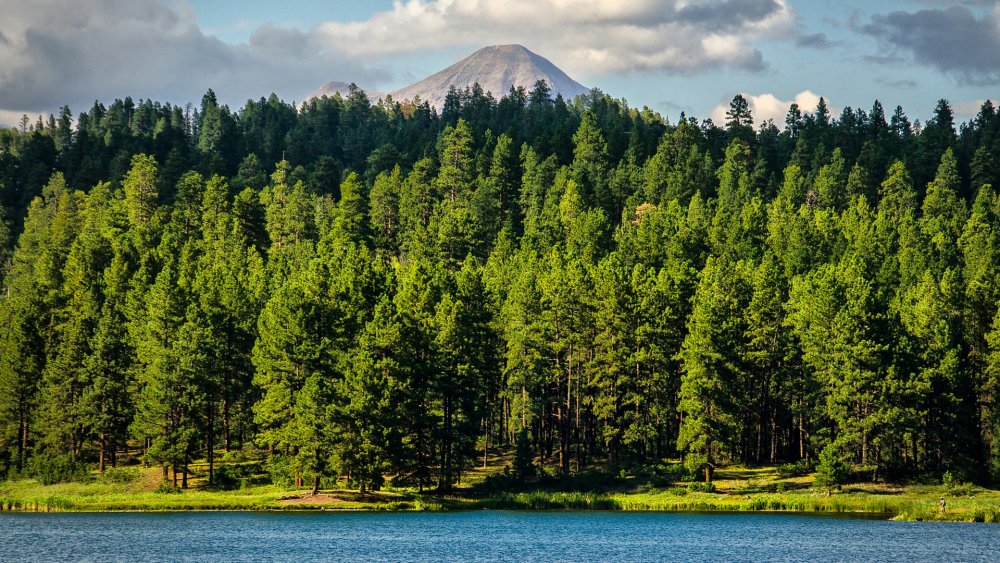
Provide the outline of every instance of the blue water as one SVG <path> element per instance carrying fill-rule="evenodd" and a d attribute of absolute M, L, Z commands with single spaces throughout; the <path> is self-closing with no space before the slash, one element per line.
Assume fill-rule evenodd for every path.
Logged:
<path fill-rule="evenodd" d="M 987 524 L 911 523 L 795 515 L 586 512 L 536 512 L 484 511 L 448 513 L 210 513 L 0 514 L 0 560 L 9 561 L 453 561 L 860 561 L 997 561 L 1000 557 L 1000 526 Z"/>

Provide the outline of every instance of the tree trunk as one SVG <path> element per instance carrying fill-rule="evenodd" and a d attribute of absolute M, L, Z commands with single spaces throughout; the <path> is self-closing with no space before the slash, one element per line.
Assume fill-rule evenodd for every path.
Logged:
<path fill-rule="evenodd" d="M 212 401 L 209 401 L 208 414 L 207 445 L 207 459 L 209 468 L 208 479 L 209 486 L 214 485 L 214 414 L 212 406 Z"/>
<path fill-rule="evenodd" d="M 521 395 L 522 399 L 521 404 L 521 426 L 523 429 L 526 425 L 526 386 L 522 384 L 521 389 Z"/>
<path fill-rule="evenodd" d="M 484 418 L 484 450 L 483 465 L 483 469 L 487 469 L 488 465 L 488 457 L 489 435 L 489 418 L 488 416 Z"/>
<path fill-rule="evenodd" d="M 311 492 L 312 496 L 318 495 L 320 487 L 320 480 L 321 478 L 318 472 L 314 477 L 313 487 Z"/>
<path fill-rule="evenodd" d="M 229 413 L 229 402 L 227 399 L 223 399 L 223 423 L 224 445 L 225 452 L 228 453 L 231 451 L 230 418 Z"/>
<path fill-rule="evenodd" d="M 566 385 L 565 414 L 561 430 L 561 446 L 562 472 L 568 475 L 570 468 L 570 444 L 571 416 L 572 368 L 572 346 L 570 346 L 570 354 L 567 360 L 567 378 Z"/>
<path fill-rule="evenodd" d="M 447 491 L 451 485 L 451 477 L 450 473 L 451 467 L 451 430 L 452 417 L 451 408 L 451 397 L 446 395 L 444 399 L 444 411 L 443 430 L 441 453 L 441 464 L 438 487 L 442 491 Z"/>
<path fill-rule="evenodd" d="M 106 468 L 105 453 L 105 441 L 102 436 L 99 441 L 99 469 L 100 473 L 104 473 Z"/>
<path fill-rule="evenodd" d="M 21 416 L 21 422 L 18 443 L 18 469 L 21 470 L 24 468 L 26 461 L 26 452 L 29 433 L 29 426 L 26 413 Z"/>
<path fill-rule="evenodd" d="M 187 490 L 188 486 L 188 474 L 189 470 L 186 461 L 182 469 L 182 488 Z"/>

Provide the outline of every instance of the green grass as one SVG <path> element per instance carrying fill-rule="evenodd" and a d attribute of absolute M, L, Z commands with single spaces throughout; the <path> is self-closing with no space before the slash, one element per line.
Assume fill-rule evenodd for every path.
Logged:
<path fill-rule="evenodd" d="M 743 495 L 704 493 L 679 494 L 674 492 L 596 494 L 592 493 L 534 492 L 504 493 L 484 499 L 479 503 L 485 508 L 508 509 L 549 509 L 655 511 L 795 512 L 856 514 L 873 515 L 902 520 L 930 520 L 996 522 L 1000 521 L 1000 495 L 993 493 L 989 499 L 949 499 L 947 513 L 940 514 L 937 497 L 929 498 L 908 494 L 895 497 L 885 497 L 869 493 L 852 493 L 827 496 L 818 494 L 800 493 Z"/>
<path fill-rule="evenodd" d="M 307 490 L 288 489 L 271 485 L 253 485 L 230 491 L 207 489 L 200 480 L 192 479 L 192 488 L 178 492 L 157 492 L 161 477 L 157 470 L 136 470 L 127 478 L 93 476 L 89 482 L 44 485 L 32 480 L 0 482 L 0 510 L 45 511 L 179 511 L 202 510 L 449 510 L 482 509 L 680 511 L 783 511 L 787 512 L 863 514 L 902 520 L 931 520 L 1000 522 L 1000 492 L 971 486 L 859 484 L 847 486 L 840 492 L 825 493 L 811 488 L 812 476 L 780 478 L 775 468 L 730 468 L 717 472 L 716 492 L 696 492 L 686 482 L 657 488 L 639 478 L 629 477 L 613 489 L 595 492 L 526 489 L 513 492 L 494 492 L 468 487 L 451 496 L 439 496 L 408 490 L 389 490 L 363 495 L 354 490 L 324 490 L 320 496 L 312 497 Z M 947 511 L 941 514 L 938 502 L 941 495 L 947 499 Z"/>

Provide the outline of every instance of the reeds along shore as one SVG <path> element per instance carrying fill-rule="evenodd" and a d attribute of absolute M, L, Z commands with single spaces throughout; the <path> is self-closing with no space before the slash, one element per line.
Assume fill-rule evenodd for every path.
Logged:
<path fill-rule="evenodd" d="M 0 485 L 0 511 L 64 512 L 136 511 L 287 510 L 351 510 L 394 511 L 502 509 L 507 510 L 599 510 L 702 512 L 722 511 L 743 512 L 787 512 L 849 515 L 912 521 L 1000 522 L 1000 492 L 982 489 L 956 496 L 937 486 L 917 486 L 890 491 L 851 489 L 830 494 L 809 489 L 785 492 L 742 494 L 735 491 L 710 493 L 690 491 L 682 486 L 644 492 L 607 493 L 534 491 L 506 492 L 476 496 L 470 495 L 438 496 L 407 491 L 386 491 L 361 495 L 355 491 L 341 490 L 324 491 L 315 497 L 307 491 L 288 491 L 269 485 L 234 491 L 192 490 L 170 493 L 135 490 L 126 486 L 95 483 L 75 483 L 45 486 L 31 480 Z M 946 498 L 946 511 L 940 511 L 939 499 L 943 493 Z"/>

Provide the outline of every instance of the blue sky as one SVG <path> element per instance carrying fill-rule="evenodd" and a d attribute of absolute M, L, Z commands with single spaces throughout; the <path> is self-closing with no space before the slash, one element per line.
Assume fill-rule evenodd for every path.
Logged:
<path fill-rule="evenodd" d="M 273 91 L 288 101 L 300 101 L 325 81 L 353 81 L 371 90 L 387 91 L 409 84 L 488 44 L 519 43 L 546 57 L 586 86 L 596 87 L 637 107 L 648 106 L 675 121 L 681 111 L 700 117 L 719 116 L 735 93 L 749 95 L 757 120 L 781 118 L 792 100 L 807 108 L 823 95 L 836 111 L 847 105 L 869 109 L 876 97 L 890 110 L 900 104 L 909 116 L 925 120 L 940 97 L 950 100 L 960 118 L 970 117 L 984 98 L 996 99 L 1000 77 L 1000 6 L 989 0 L 633 0 L 626 2 L 591 0 L 454 0 L 356 1 L 63 0 L 0 0 L 6 24 L 0 29 L 0 123 L 13 123 L 21 113 L 50 112 L 67 103 L 75 112 L 118 97 L 151 98 L 181 104 L 198 101 L 208 86 L 234 108 Z"/>

